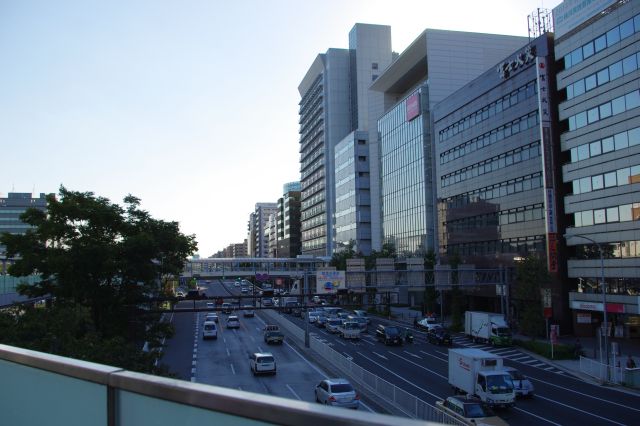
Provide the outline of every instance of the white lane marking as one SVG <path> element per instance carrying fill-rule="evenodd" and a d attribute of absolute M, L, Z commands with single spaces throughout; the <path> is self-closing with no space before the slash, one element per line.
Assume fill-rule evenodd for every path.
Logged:
<path fill-rule="evenodd" d="M 540 367 L 545 366 L 548 364 L 542 363 L 539 362 L 538 364 L 534 364 L 531 366 L 536 367 Z"/>
<path fill-rule="evenodd" d="M 196 361 L 194 361 L 196 360 L 192 361 L 192 366 L 196 366 Z"/>
<path fill-rule="evenodd" d="M 368 340 L 363 340 L 361 341 L 369 344 L 373 346 L 375 346 L 375 343 Z"/>
<path fill-rule="evenodd" d="M 499 350 L 491 351 L 496 354 L 503 355 L 515 353 L 520 353 L 520 352 L 516 350 L 500 349 L 502 350 Z"/>
<path fill-rule="evenodd" d="M 544 370 L 551 371 L 555 369 L 554 367 L 546 367 L 548 368 L 544 368 Z"/>
<path fill-rule="evenodd" d="M 230 357 L 231 355 L 230 356 L 230 352 L 229 348 L 226 348 L 227 355 Z"/>
<path fill-rule="evenodd" d="M 343 342 L 339 339 L 338 339 L 335 341 L 346 347 L 347 345 L 347 344 Z"/>
<path fill-rule="evenodd" d="M 251 335 L 249 336 L 251 340 L 255 342 L 257 340 L 252 336 L 254 335 Z"/>
<path fill-rule="evenodd" d="M 630 407 L 620 403 L 595 396 L 562 386 L 558 385 L 552 383 L 528 376 L 529 380 L 537 381 L 546 385 L 551 386 L 580 395 L 594 399 L 605 402 L 609 404 L 616 405 L 631 410 L 640 412 L 639 408 Z M 559 371 L 558 374 L 564 374 L 564 372 Z"/>
<path fill-rule="evenodd" d="M 533 359 L 528 361 L 523 361 L 523 363 L 531 365 L 532 364 L 537 363 L 540 361 Z"/>
<path fill-rule="evenodd" d="M 448 377 L 440 374 L 415 362 L 400 355 L 394 353 L 390 353 L 393 355 L 401 359 L 405 360 L 405 361 L 433 374 L 438 376 L 448 381 Z"/>
<path fill-rule="evenodd" d="M 234 366 L 235 365 L 231 364 L 230 365 L 233 375 L 236 375 L 236 370 L 235 372 Z"/>
<path fill-rule="evenodd" d="M 448 359 L 446 358 L 441 358 L 439 357 L 424 351 L 420 350 L 420 352 L 424 354 L 432 357 L 445 362 L 448 362 Z"/>
<path fill-rule="evenodd" d="M 511 360 L 516 361 L 520 361 L 526 359 L 530 358 L 528 357 L 530 356 L 523 356 L 515 358 L 510 358 Z"/>
<path fill-rule="evenodd" d="M 421 360 L 423 358 L 418 355 L 411 353 L 405 350 L 406 351 L 402 351 L 405 353 L 406 353 L 406 354 Z"/>
<path fill-rule="evenodd" d="M 302 398 L 293 390 L 289 384 L 286 384 L 286 386 L 291 393 L 299 400 L 302 400 Z"/>
<path fill-rule="evenodd" d="M 568 408 L 584 413 L 588 415 L 593 416 L 617 425 L 626 426 L 622 423 L 620 423 L 615 421 L 598 415 L 588 411 L 583 410 L 573 406 L 559 402 L 559 401 L 544 397 L 539 394 L 536 394 L 536 398 L 544 399 L 544 400 L 561 405 Z"/>
<path fill-rule="evenodd" d="M 380 354 L 376 352 L 371 352 L 375 355 L 386 360 L 388 360 L 388 358 L 383 355 Z"/>
<path fill-rule="evenodd" d="M 259 345 L 258 348 L 258 352 L 261 352 L 262 354 L 263 351 L 261 347 Z"/>
<path fill-rule="evenodd" d="M 562 426 L 561 424 L 557 423 L 554 422 L 550 420 L 537 415 L 528 411 L 522 409 L 516 406 L 515 406 L 510 409 L 523 412 L 539 419 L 547 422 L 554 425 L 558 426 Z"/>

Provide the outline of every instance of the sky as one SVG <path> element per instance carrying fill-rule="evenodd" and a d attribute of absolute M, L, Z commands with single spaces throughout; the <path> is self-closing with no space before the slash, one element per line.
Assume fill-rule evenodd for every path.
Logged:
<path fill-rule="evenodd" d="M 448 1 L 424 0 L 145 0 L 56 0 L 0 0 L 0 198 L 10 192 L 57 193 L 61 185 L 72 191 L 91 192 L 119 204 L 129 193 L 141 199 L 141 207 L 157 219 L 179 222 L 182 233 L 195 235 L 201 256 L 206 257 L 246 238 L 249 215 L 257 202 L 276 202 L 282 195 L 284 182 L 299 181 L 298 86 L 316 56 L 330 48 L 348 48 L 348 33 L 355 23 L 391 25 L 393 51 L 402 52 L 426 28 L 527 36 L 527 15 L 539 8 L 554 9 L 562 0 L 468 0 Z"/>

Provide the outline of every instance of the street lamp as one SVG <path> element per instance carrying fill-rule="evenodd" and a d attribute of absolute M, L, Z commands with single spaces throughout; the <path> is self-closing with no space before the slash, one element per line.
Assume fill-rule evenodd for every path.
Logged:
<path fill-rule="evenodd" d="M 609 375 L 609 365 L 608 342 L 608 334 L 607 329 L 608 323 L 607 319 L 606 296 L 606 289 L 604 273 L 604 258 L 602 249 L 601 244 L 590 238 L 580 234 L 576 234 L 568 235 L 565 234 L 565 238 L 568 240 L 573 237 L 582 238 L 589 241 L 593 244 L 596 245 L 599 251 L 600 261 L 601 276 L 602 296 L 603 305 L 604 339 L 604 349 L 607 368 L 606 369 L 606 374 L 607 380 Z M 601 358 L 602 356 L 602 349 L 601 351 Z"/>

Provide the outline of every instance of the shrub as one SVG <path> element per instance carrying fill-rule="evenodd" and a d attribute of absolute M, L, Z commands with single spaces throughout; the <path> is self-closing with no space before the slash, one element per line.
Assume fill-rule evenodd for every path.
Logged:
<path fill-rule="evenodd" d="M 524 348 L 530 351 L 545 357 L 551 359 L 551 344 L 546 341 L 513 339 L 513 344 Z M 557 360 L 570 359 L 576 359 L 575 353 L 573 345 L 559 344 L 554 344 L 553 351 L 553 359 Z"/>

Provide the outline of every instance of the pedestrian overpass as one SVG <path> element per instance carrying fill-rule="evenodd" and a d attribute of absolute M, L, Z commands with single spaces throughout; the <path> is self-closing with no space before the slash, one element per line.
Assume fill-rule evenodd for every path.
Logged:
<path fill-rule="evenodd" d="M 314 272 L 321 268 L 329 266 L 330 257 L 300 257 L 298 258 L 217 258 L 191 259 L 186 263 L 181 277 L 188 278 L 206 278 L 245 277 L 258 276 L 271 277 L 275 276 L 295 279 Z"/>

